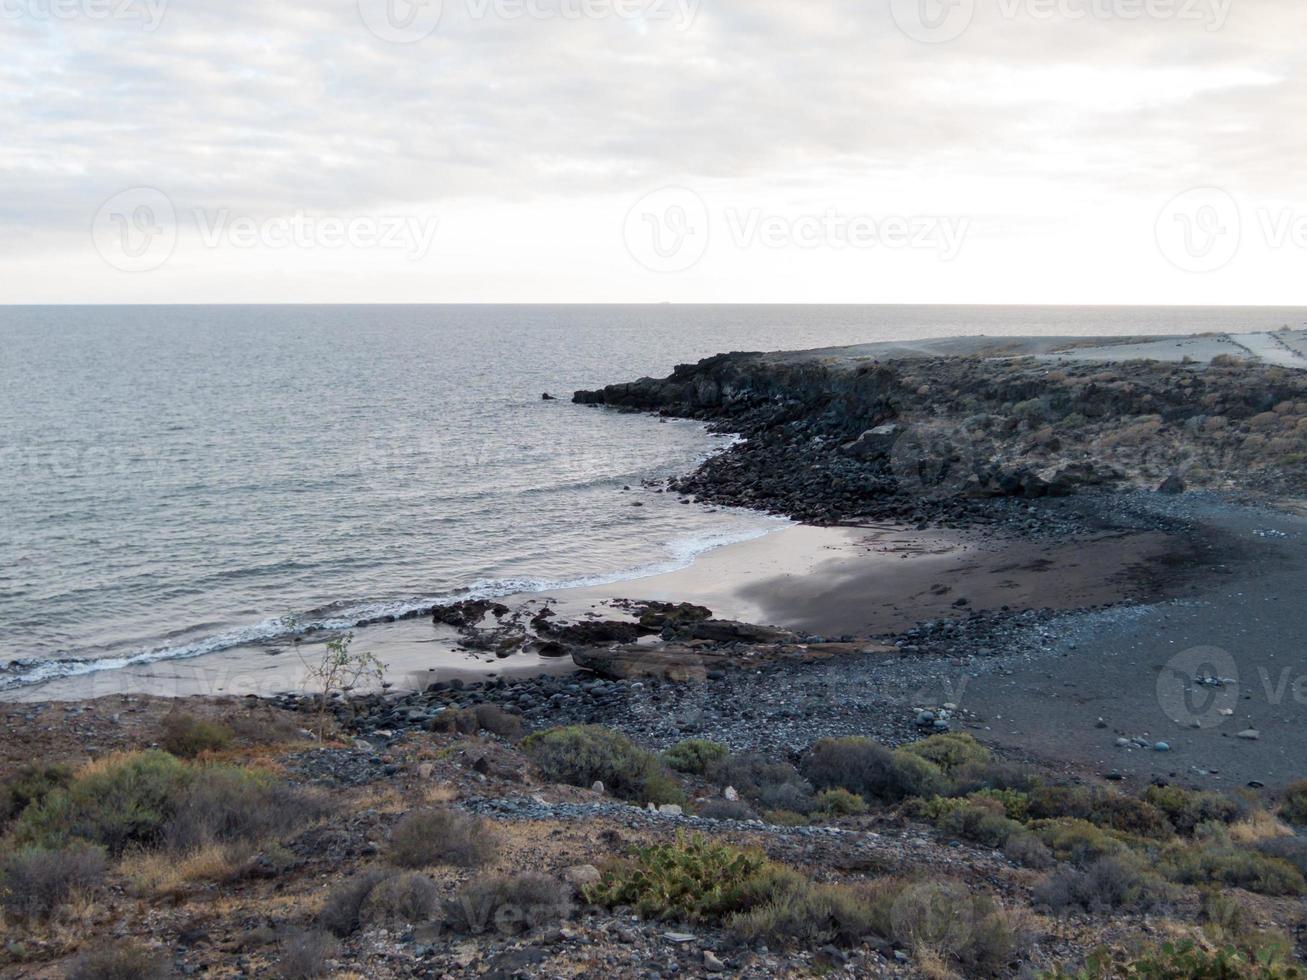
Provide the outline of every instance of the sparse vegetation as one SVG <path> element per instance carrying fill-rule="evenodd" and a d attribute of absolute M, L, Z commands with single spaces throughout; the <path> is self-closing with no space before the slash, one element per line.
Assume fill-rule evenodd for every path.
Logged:
<path fill-rule="evenodd" d="M 276 972 L 280 980 L 311 980 L 329 973 L 329 962 L 336 954 L 338 948 L 335 939 L 330 934 L 320 930 L 295 930 L 281 937 Z"/>
<path fill-rule="evenodd" d="M 166 957 L 160 952 L 152 950 L 142 944 L 128 941 L 85 954 L 76 961 L 68 974 L 68 980 L 163 980 L 171 975 L 171 967 Z"/>
<path fill-rule="evenodd" d="M 556 879 L 544 875 L 528 873 L 514 876 L 496 876 L 477 879 L 464 887 L 454 899 L 444 903 L 445 924 L 456 931 L 468 934 L 481 934 L 492 930 L 512 934 L 561 922 L 571 913 L 572 902 L 569 889 Z"/>
<path fill-rule="evenodd" d="M 664 761 L 673 769 L 679 772 L 696 775 L 703 775 L 711 764 L 716 763 L 726 758 L 730 753 L 726 745 L 702 739 L 683 740 L 664 753 Z"/>
<path fill-rule="evenodd" d="M 378 925 L 411 924 L 430 920 L 438 907 L 440 891 L 430 878 L 415 872 L 406 872 L 387 877 L 377 882 L 368 894 L 360 910 L 361 922 Z"/>
<path fill-rule="evenodd" d="M 397 866 L 417 869 L 441 865 L 464 867 L 478 867 L 494 859 L 499 847 L 498 837 L 487 823 L 471 815 L 447 809 L 426 809 L 407 813 L 392 830 L 388 858 Z"/>
<path fill-rule="evenodd" d="M 370 868 L 356 874 L 334 889 L 328 896 L 319 917 L 320 925 L 332 934 L 344 938 L 356 932 L 362 923 L 362 912 L 364 904 L 375 887 L 395 873 L 379 868 Z"/>
<path fill-rule="evenodd" d="M 639 803 L 680 804 L 685 802 L 684 792 L 656 755 L 638 748 L 624 735 L 599 726 L 571 726 L 534 734 L 523 741 L 523 748 L 550 781 L 589 788 L 595 781 L 602 781 L 606 789 L 617 797 Z"/>
<path fill-rule="evenodd" d="M 299 642 L 296 647 L 305 669 L 305 687 L 315 693 L 318 701 L 317 724 L 317 735 L 320 742 L 325 739 L 332 698 L 353 692 L 360 687 L 381 686 L 385 676 L 385 665 L 371 653 L 358 653 L 351 651 L 354 634 L 344 634 L 327 641 L 318 660 L 309 660 Z"/>
<path fill-rule="evenodd" d="M 1289 785 L 1284 792 L 1280 809 L 1280 815 L 1286 822 L 1299 827 L 1307 827 L 1307 780 L 1302 780 Z"/>
<path fill-rule="evenodd" d="M 107 865 L 104 853 L 99 849 L 82 845 L 69 847 L 61 850 L 25 849 L 10 855 L 0 865 L 0 906 L 7 915 L 19 920 L 45 919 L 77 892 L 89 892 L 98 886 L 104 877 Z"/>
<path fill-rule="evenodd" d="M 69 766 L 37 763 L 24 766 L 17 773 L 0 783 L 0 829 L 17 817 L 32 804 L 40 804 L 53 791 L 66 787 L 72 778 L 72 770 Z"/>
<path fill-rule="evenodd" d="M 162 749 L 180 758 L 194 759 L 202 753 L 220 751 L 229 747 L 234 739 L 234 733 L 231 728 L 223 724 L 202 720 L 184 712 L 174 710 L 164 717 L 160 725 L 159 745 Z"/>

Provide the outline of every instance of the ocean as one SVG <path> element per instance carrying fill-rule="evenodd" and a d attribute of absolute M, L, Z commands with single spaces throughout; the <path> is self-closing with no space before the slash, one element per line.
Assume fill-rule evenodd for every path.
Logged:
<path fill-rule="evenodd" d="M 708 549 L 766 533 L 782 523 L 750 512 L 689 505 L 641 486 L 688 470 L 727 442 L 696 424 L 573 406 L 572 390 L 669 372 L 674 365 L 723 351 L 788 349 L 961 334 L 1128 334 L 1263 330 L 1307 323 L 1307 311 L 1278 309 L 907 307 L 695 307 L 669 306 L 352 306 L 0 307 L 0 691 L 58 677 L 278 640 L 307 625 L 330 628 L 439 601 L 616 581 L 683 566 Z"/>

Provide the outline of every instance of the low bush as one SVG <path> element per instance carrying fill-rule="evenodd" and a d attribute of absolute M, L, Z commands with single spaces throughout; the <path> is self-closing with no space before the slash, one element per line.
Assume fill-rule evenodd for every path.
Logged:
<path fill-rule="evenodd" d="M 1157 904 L 1165 894 L 1162 883 L 1130 861 L 1119 857 L 1105 857 L 1093 862 L 1084 872 L 1068 867 L 1059 867 L 1035 886 L 1034 901 L 1055 911 L 1076 907 L 1092 912 L 1103 912 L 1118 909 L 1144 910 Z"/>
<path fill-rule="evenodd" d="M 965 767 L 979 767 L 988 764 L 992 758 L 991 753 L 970 735 L 963 733 L 944 733 L 902 746 L 903 750 L 918 756 L 934 764 L 946 774 L 952 774 Z"/>
<path fill-rule="evenodd" d="M 359 913 L 360 921 L 376 925 L 421 923 L 432 919 L 439 905 L 440 892 L 435 883 L 425 876 L 414 872 L 407 872 L 388 877 L 376 883 L 365 899 Z"/>
<path fill-rule="evenodd" d="M 1191 940 L 1178 943 L 1166 943 L 1159 949 L 1131 958 L 1117 957 L 1107 950 L 1101 950 L 1090 956 L 1084 967 L 1074 973 L 1060 967 L 1041 975 L 1041 980 L 1150 980 L 1303 980 L 1307 975 L 1301 968 L 1272 956 L 1259 956 L 1231 947 L 1214 950 L 1204 949 Z"/>
<path fill-rule="evenodd" d="M 279 839 L 300 829 L 328 812 L 328 805 L 322 796 L 303 789 L 293 787 L 267 773 L 227 766 L 215 766 L 198 770 L 177 795 L 160 835 L 161 842 L 175 853 L 189 852 L 215 844 L 239 843 L 252 846 Z"/>
<path fill-rule="evenodd" d="M 1151 786 L 1144 792 L 1144 800 L 1165 814 L 1178 833 L 1188 836 L 1193 836 L 1197 828 L 1204 823 L 1230 824 L 1243 815 L 1244 808 L 1235 801 L 1218 793 L 1189 791 L 1177 786 L 1163 786 Z"/>
<path fill-rule="evenodd" d="M 1050 820 L 1038 820 L 1028 824 L 1029 828 L 1053 853 L 1058 860 L 1070 862 L 1076 866 L 1085 867 L 1102 858 L 1124 856 L 1131 852 L 1130 846 L 1118 837 L 1084 820 L 1061 818 Z"/>
<path fill-rule="evenodd" d="M 1269 839 L 1258 842 L 1257 849 L 1262 853 L 1289 863 L 1305 876 L 1307 876 L 1307 838 L 1297 837 L 1286 837 Z"/>
<path fill-rule="evenodd" d="M 972 893 L 967 886 L 951 881 L 911 883 L 902 889 L 889 908 L 890 938 L 922 957 L 934 955 L 948 958 L 963 966 L 966 976 L 995 975 L 1004 971 L 1021 953 L 1028 941 L 1027 930 L 1019 917 L 999 907 L 990 895 Z"/>
<path fill-rule="evenodd" d="M 909 797 L 927 797 L 945 794 L 948 788 L 947 781 L 941 769 L 929 760 L 906 750 L 890 750 L 866 738 L 822 739 L 811 748 L 803 763 L 803 774 L 819 789 L 842 788 L 868 799 L 896 802 Z"/>
<path fill-rule="evenodd" d="M 1307 826 L 1307 780 L 1302 780 L 1288 786 L 1283 794 L 1279 811 L 1281 817 L 1290 824 L 1301 827 Z"/>
<path fill-rule="evenodd" d="M 220 751 L 229 747 L 234 739 L 234 732 L 226 725 L 200 719 L 190 714 L 173 710 L 161 720 L 158 741 L 161 748 L 178 757 L 192 759 L 207 751 Z"/>
<path fill-rule="evenodd" d="M 1238 888 L 1269 896 L 1296 896 L 1307 894 L 1307 878 L 1291 863 L 1261 851 L 1230 847 L 1187 847 L 1170 849 L 1163 857 L 1159 870 L 1171 880 L 1182 884 L 1195 885 L 1215 884 Z"/>
<path fill-rule="evenodd" d="M 19 816 L 29 805 L 42 803 L 53 791 L 65 788 L 72 779 L 72 770 L 68 766 L 38 763 L 25 766 L 17 772 L 0 783 L 0 828 Z"/>
<path fill-rule="evenodd" d="M 1142 837 L 1165 840 L 1173 836 L 1175 830 L 1163 811 L 1143 800 L 1094 788 L 1079 786 L 1040 786 L 1029 794 L 1029 815 L 1037 819 L 1054 819 L 1067 818 L 1081 820 L 1102 828 Z"/>
<path fill-rule="evenodd" d="M 765 890 L 773 867 L 761 852 L 740 850 L 696 835 L 688 838 L 680 837 L 673 843 L 640 848 L 632 858 L 609 869 L 600 882 L 585 889 L 586 900 L 603 905 L 630 905 L 644 918 L 678 920 L 696 923 L 719 923 L 731 914 L 749 909 Z"/>
<path fill-rule="evenodd" d="M 89 892 L 100 884 L 106 872 L 107 863 L 103 852 L 96 847 L 74 846 L 60 850 L 24 849 L 8 856 L 0 866 L 0 907 L 11 917 L 22 920 L 47 918 L 77 892 Z"/>
<path fill-rule="evenodd" d="M 805 812 L 812 804 L 813 786 L 788 762 L 770 760 L 758 754 L 748 753 L 739 755 L 732 755 L 710 762 L 705 769 L 706 778 L 718 785 L 735 787 L 740 795 L 768 809 L 782 809 Z"/>
<path fill-rule="evenodd" d="M 974 797 L 955 807 L 950 808 L 937 819 L 937 826 L 943 833 L 990 847 L 1001 847 L 1010 837 L 1024 831 L 1023 825 L 1004 816 L 1003 804 L 998 801 Z"/>
<path fill-rule="evenodd" d="M 679 785 L 656 756 L 633 745 L 626 736 L 599 726 L 571 726 L 534 734 L 523 741 L 523 748 L 550 781 L 589 788 L 595 781 L 602 781 L 607 790 L 620 798 L 640 803 L 681 804 L 686 800 Z"/>
<path fill-rule="evenodd" d="M 455 898 L 444 903 L 444 920 L 447 927 L 465 934 L 482 934 L 494 929 L 501 933 L 515 934 L 562 922 L 572 913 L 571 888 L 553 878 L 538 874 L 478 878 L 463 888 Z"/>
<path fill-rule="evenodd" d="M 162 980 L 172 975 L 171 966 L 164 955 L 135 942 L 125 942 L 85 954 L 77 959 L 67 976 L 69 980 Z"/>
<path fill-rule="evenodd" d="M 482 704 L 475 707 L 475 716 L 480 729 L 509 740 L 515 741 L 520 739 L 524 733 L 524 725 L 521 718 L 506 711 L 496 705 L 490 704 Z"/>
<path fill-rule="evenodd" d="M 867 812 L 868 806 L 862 797 L 842 788 L 824 790 L 816 796 L 814 813 L 830 817 L 838 817 L 859 815 Z"/>
<path fill-rule="evenodd" d="M 806 815 L 788 809 L 775 809 L 764 811 L 762 819 L 767 823 L 775 826 L 792 827 L 807 826 L 810 821 Z"/>
<path fill-rule="evenodd" d="M 481 866 L 493 860 L 499 850 L 499 839 L 488 823 L 474 816 L 447 809 L 424 809 L 410 812 L 400 819 L 391 833 L 388 857 L 396 865 L 407 868 L 421 868 L 443 865 L 471 868 Z"/>
<path fill-rule="evenodd" d="M 1020 866 L 1034 870 L 1046 870 L 1055 864 L 1056 860 L 1049 848 L 1033 833 L 1025 832 L 1014 833 L 1005 841 L 1003 849 L 1006 857 Z"/>
<path fill-rule="evenodd" d="M 704 775 L 710 765 L 726 758 L 730 753 L 728 747 L 723 744 L 703 739 L 691 739 L 682 741 L 665 752 L 663 758 L 667 765 L 679 772 L 695 775 Z"/>
<path fill-rule="evenodd" d="M 758 814 L 746 803 L 742 801 L 732 801 L 720 798 L 707 801 L 698 805 L 697 810 L 697 815 L 705 818 L 719 820 L 746 821 L 756 819 Z"/>
<path fill-rule="evenodd" d="M 369 868 L 357 874 L 333 890 L 327 898 L 319 917 L 321 926 L 333 934 L 343 938 L 353 934 L 361 925 L 363 907 L 374 888 L 383 881 L 393 876 L 394 872 L 378 868 Z"/>
<path fill-rule="evenodd" d="M 793 944 L 815 949 L 831 943 L 848 946 L 855 945 L 876 934 L 879 915 L 868 898 L 867 887 L 821 884 L 804 881 L 791 881 L 761 904 L 732 918 L 730 928 L 739 938 L 751 943 L 765 942 L 772 945 Z"/>
<path fill-rule="evenodd" d="M 329 961 L 335 957 L 338 948 L 335 939 L 330 934 L 320 930 L 295 930 L 282 937 L 278 944 L 279 954 L 275 974 L 282 980 L 312 980 L 329 973 Z"/>
<path fill-rule="evenodd" d="M 41 803 L 29 806 L 16 823 L 16 837 L 20 843 L 56 849 L 78 839 L 103 847 L 116 857 L 130 844 L 155 844 L 191 776 L 190 770 L 174 756 L 157 750 L 112 756 L 80 771 L 66 787 L 50 792 Z"/>

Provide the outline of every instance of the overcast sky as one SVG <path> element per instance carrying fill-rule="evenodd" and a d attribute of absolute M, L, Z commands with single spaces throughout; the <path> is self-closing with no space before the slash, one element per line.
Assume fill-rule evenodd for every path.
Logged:
<path fill-rule="evenodd" d="M 1307 304 L 1307 2 L 1292 0 L 447 0 L 420 5 L 401 0 L 0 0 L 0 302 L 842 302 Z"/>

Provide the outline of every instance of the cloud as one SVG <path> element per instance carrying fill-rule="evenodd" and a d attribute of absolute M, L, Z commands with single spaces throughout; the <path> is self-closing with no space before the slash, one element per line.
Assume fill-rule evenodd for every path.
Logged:
<path fill-rule="evenodd" d="M 103 202 L 128 187 L 158 187 L 183 216 L 221 211 L 263 223 L 297 213 L 441 218 L 442 271 L 486 246 L 475 217 L 504 236 L 493 262 L 457 279 L 428 275 L 420 299 L 537 299 L 541 277 L 498 266 L 505 253 L 530 262 L 514 242 L 546 238 L 573 263 L 563 280 L 579 300 L 646 295 L 747 300 L 772 295 L 775 264 L 729 257 L 707 297 L 702 269 L 678 280 L 650 282 L 641 268 L 613 269 L 611 253 L 630 205 L 652 188 L 675 184 L 731 206 L 885 208 L 973 216 L 991 248 L 1083 251 L 1085 230 L 1108 212 L 1133 216 L 1121 235 L 1143 234 L 1161 202 L 1193 185 L 1214 184 L 1253 201 L 1302 201 L 1306 80 L 1299 53 L 1307 6 L 1286 0 L 977 0 L 965 31 L 946 43 L 924 43 L 903 32 L 900 2 L 745 0 L 445 0 L 438 26 L 412 43 L 388 43 L 366 27 L 373 0 L 263 3 L 246 0 L 172 0 L 149 31 L 150 0 L 0 0 L 0 258 L 0 302 L 68 296 L 72 268 L 80 299 L 221 298 L 238 276 L 264 299 L 383 298 L 394 289 L 412 298 L 414 269 L 356 257 L 368 275 L 342 277 L 349 249 L 272 256 L 293 273 L 280 296 L 274 277 L 231 248 L 198 249 L 184 227 L 174 260 L 149 280 L 104 266 L 88 233 Z M 938 299 L 970 300 L 993 280 L 958 263 L 918 277 Z M 853 282 L 846 262 L 831 262 L 830 293 L 877 299 L 875 286 Z M 1011 268 L 1002 282 L 1014 302 L 1030 294 Z M 1104 303 L 1138 292 L 1103 281 Z M 1260 288 L 1256 279 L 1226 282 L 1236 292 Z M 499 295 L 469 294 L 489 282 Z"/>

